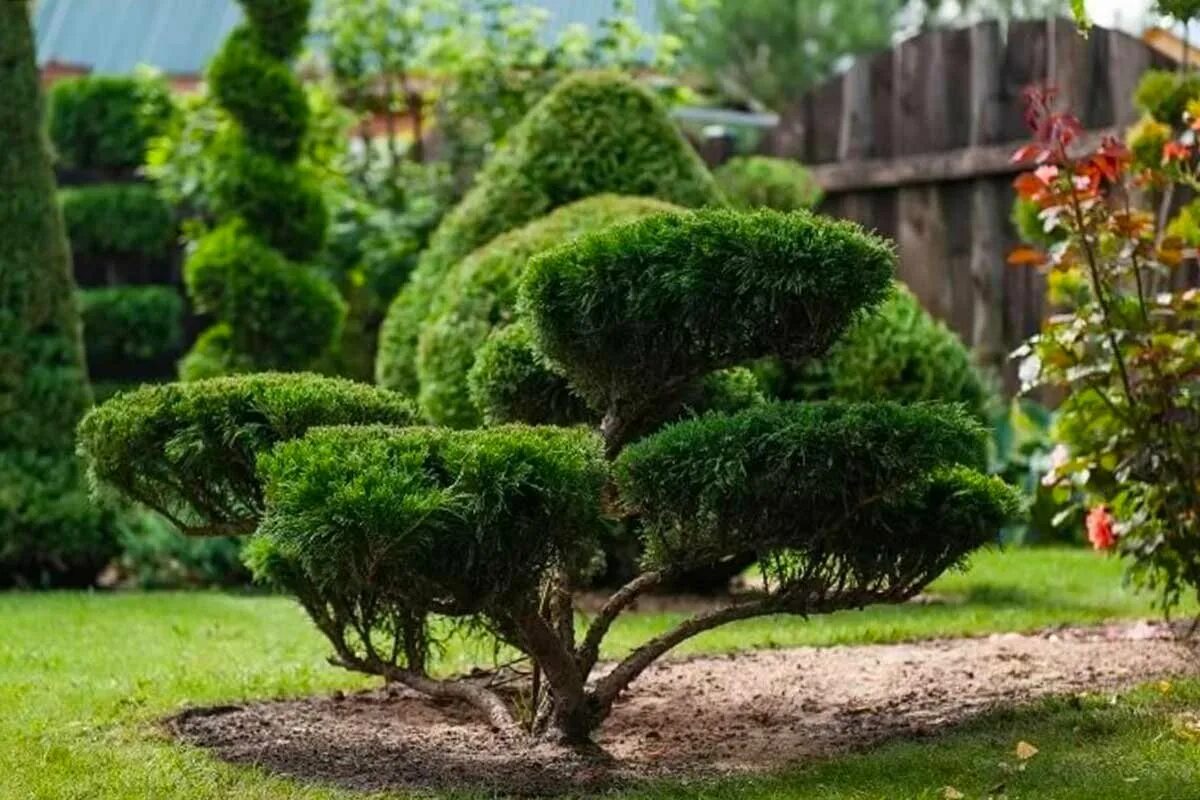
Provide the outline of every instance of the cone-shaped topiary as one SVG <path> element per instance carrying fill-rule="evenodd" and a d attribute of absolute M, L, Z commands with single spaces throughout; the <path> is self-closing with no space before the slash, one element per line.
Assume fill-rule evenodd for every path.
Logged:
<path fill-rule="evenodd" d="M 582 234 L 597 231 L 616 222 L 623 222 L 680 208 L 656 199 L 600 195 L 563 206 L 546 216 L 496 238 L 453 266 L 435 296 L 420 335 L 416 364 L 420 388 L 418 398 L 423 412 L 433 423 L 465 428 L 477 426 L 482 417 L 469 396 L 466 377 L 475 359 L 475 353 L 493 329 L 509 325 L 515 320 L 517 289 L 527 261 L 541 251 L 557 246 Z"/>
<path fill-rule="evenodd" d="M 96 478 L 215 523 L 260 524 L 249 553 L 257 574 L 296 595 L 335 649 L 334 662 L 436 696 L 470 702 L 514 742 L 548 736 L 583 748 L 621 694 L 656 659 L 692 636 L 729 622 L 780 613 L 812 614 L 906 600 L 989 538 L 1016 512 L 1016 498 L 1007 486 L 982 474 L 987 441 L 982 427 L 958 406 L 926 404 L 757 403 L 755 383 L 745 370 L 713 371 L 767 356 L 820 357 L 845 330 L 889 295 L 894 257 L 891 246 L 852 225 L 811 215 L 709 211 L 665 213 L 586 235 L 532 259 L 519 289 L 524 319 L 491 339 L 511 349 L 511 374 L 518 378 L 528 355 L 544 358 L 603 419 L 599 431 L 513 425 L 464 431 L 386 426 L 312 429 L 262 456 L 255 476 L 227 450 L 242 438 L 223 430 L 197 438 L 191 426 L 228 417 L 209 408 L 167 419 L 132 407 L 103 408 L 89 417 L 84 439 Z M 767 584 L 761 597 L 701 613 L 650 639 L 593 679 L 602 644 L 614 620 L 643 593 L 684 571 L 723 563 L 749 554 L 758 559 Z M 473 679 L 433 679 L 425 672 L 431 613 L 465 620 L 525 655 L 540 676 L 516 702 Z M 616 592 L 577 637 L 573 592 L 595 566 L 594 556 L 612 521 L 639 529 L 646 553 L 642 573 Z M 715 410 L 686 419 L 699 385 Z M 195 497 L 179 497 L 180 486 L 196 488 Z M 324 415 L 306 405 L 305 422 Z"/>
<path fill-rule="evenodd" d="M 73 454 L 73 430 L 90 401 L 70 257 L 43 128 L 43 106 L 27 3 L 0 3 L 0 132 L 0 303 L 0 585 L 59 583 L 89 584 L 116 548 L 113 512 L 88 504 Z"/>
<path fill-rule="evenodd" d="M 409 393 L 418 390 L 415 363 L 418 335 L 431 303 L 448 271 L 461 259 L 499 235 L 519 227 L 575 200 L 606 193 L 652 197 L 691 208 L 721 203 L 719 192 L 707 169 L 671 121 L 663 106 L 649 91 L 617 73 L 590 73 L 567 78 L 531 110 L 487 163 L 466 197 L 441 223 L 410 280 L 392 304 L 384 323 L 376 375 L 382 385 Z"/>
<path fill-rule="evenodd" d="M 302 369 L 315 363 L 338 339 L 345 310 L 333 286 L 302 263 L 316 255 L 324 244 L 330 219 L 318 185 L 297 162 L 311 117 L 306 96 L 289 63 L 299 50 L 306 33 L 311 0 L 240 0 L 248 20 L 232 32 L 211 63 L 207 75 L 213 96 L 238 124 L 215 145 L 212 185 L 213 206 L 221 224 L 202 237 L 185 270 L 197 306 L 215 314 L 217 323 L 200 337 L 180 367 L 184 380 L 263 369 Z"/>

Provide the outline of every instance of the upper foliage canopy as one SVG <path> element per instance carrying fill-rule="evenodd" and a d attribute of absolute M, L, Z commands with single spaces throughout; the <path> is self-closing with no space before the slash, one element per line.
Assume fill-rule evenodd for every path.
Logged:
<path fill-rule="evenodd" d="M 433 301 L 430 312 L 422 328 L 417 355 L 417 373 L 420 384 L 419 401 L 423 412 L 434 423 L 466 428 L 479 424 L 480 414 L 469 397 L 466 377 L 474 362 L 476 352 L 491 330 L 511 324 L 515 320 L 518 287 L 528 259 L 540 252 L 612 224 L 681 209 L 665 202 L 649 198 L 600 195 L 568 204 L 539 219 L 496 238 L 456 264 L 447 275 Z M 383 348 L 390 345 L 386 327 Z M 381 354 L 380 365 L 385 363 L 385 354 Z"/>
<path fill-rule="evenodd" d="M 418 330 L 447 271 L 457 262 L 495 237 L 575 200 L 606 193 L 659 198 L 683 206 L 696 207 L 721 203 L 720 196 L 711 175 L 669 118 L 658 99 L 646 89 L 616 73 L 584 73 L 566 79 L 536 105 L 511 132 L 477 177 L 472 189 L 438 227 L 409 284 L 394 301 L 387 323 L 391 345 L 378 371 L 389 387 L 416 393 L 417 384 L 414 365 Z"/>
<path fill-rule="evenodd" d="M 830 221 L 800 211 L 789 215 L 768 211 L 747 214 L 718 210 L 662 215 L 604 230 L 533 258 L 521 288 L 522 312 L 528 320 L 537 346 L 597 410 L 640 405 L 672 393 L 708 372 L 767 355 L 780 355 L 797 361 L 823 353 L 862 311 L 882 302 L 890 285 L 894 256 L 891 246 L 851 223 Z"/>
<path fill-rule="evenodd" d="M 261 512 L 261 488 L 255 472 L 256 456 L 276 443 L 303 435 L 309 428 L 321 425 L 411 424 L 415 415 L 408 400 L 390 392 L 344 380 L 300 373 L 262 374 L 153 386 L 120 395 L 91 411 L 78 428 L 79 449 L 87 462 L 93 484 L 109 486 L 165 515 L 186 531 L 203 534 L 244 533 L 253 530 Z"/>

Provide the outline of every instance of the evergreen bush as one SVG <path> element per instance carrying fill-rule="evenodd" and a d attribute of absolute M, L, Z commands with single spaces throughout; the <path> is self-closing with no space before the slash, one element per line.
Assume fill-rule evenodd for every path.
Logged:
<path fill-rule="evenodd" d="M 117 262 L 124 258 L 159 260 L 166 258 L 175 238 L 175 229 L 170 210 L 151 185 L 139 183 L 85 185 L 61 190 L 59 194 L 68 238 L 75 258 L 105 259 Z"/>
<path fill-rule="evenodd" d="M 124 396 L 89 414 L 81 429 L 93 476 L 200 532 L 254 529 L 247 556 L 258 577 L 295 594 L 334 649 L 333 662 L 433 696 L 467 701 L 515 744 L 549 738 L 584 748 L 617 699 L 648 666 L 680 642 L 728 622 L 782 613 L 806 615 L 907 600 L 994 535 L 1017 512 L 1017 496 L 999 480 L 983 475 L 987 437 L 966 411 L 953 405 L 890 403 L 763 403 L 745 369 L 713 374 L 764 357 L 817 358 L 890 293 L 894 258 L 892 247 L 855 226 L 802 213 L 668 212 L 591 233 L 534 257 L 520 283 L 521 322 L 492 337 L 514 349 L 514 374 L 528 355 L 546 360 L 600 420 L 599 429 L 512 425 L 461 431 L 413 426 L 410 406 L 381 389 L 312 390 L 311 378 L 298 378 L 252 411 L 243 404 L 248 377 L 214 384 L 199 403 L 185 404 L 176 386 Z M 593 678 L 603 641 L 612 624 L 638 597 L 682 572 L 746 557 L 758 558 L 767 585 L 762 596 L 692 616 L 645 643 Z M 472 679 L 435 679 L 427 673 L 431 614 L 467 622 L 528 658 L 540 678 L 511 696 Z M 578 636 L 574 592 L 596 568 L 598 551 L 615 524 L 640 533 L 646 554 L 639 574 L 614 594 Z M 694 417 L 698 395 L 717 408 Z"/>
<path fill-rule="evenodd" d="M 446 274 L 457 262 L 502 233 L 515 229 L 575 200 L 606 193 L 656 198 L 689 208 L 721 203 L 714 180 L 651 92 L 617 73 L 587 73 L 568 78 L 542 99 L 510 133 L 478 176 L 471 190 L 438 227 L 410 280 L 393 302 L 385 322 L 377 370 L 381 384 L 414 394 L 418 388 L 415 367 L 417 341 L 421 325 Z"/>
<path fill-rule="evenodd" d="M 0 585 L 88 585 L 115 550 L 118 519 L 114 511 L 87 501 L 73 454 L 73 427 L 90 402 L 70 258 L 43 129 L 43 105 L 27 3 L 0 3 L 0 174 L 0 343 Z"/>
<path fill-rule="evenodd" d="M 823 194 L 812 175 L 804 166 L 794 160 L 760 156 L 734 157 L 712 173 L 730 206 L 743 210 L 763 208 L 785 211 L 813 209 L 821 202 Z"/>
<path fill-rule="evenodd" d="M 954 332 L 923 309 L 916 297 L 905 287 L 897 283 L 891 294 L 876 313 L 858 321 L 823 359 L 795 368 L 777 365 L 774 378 L 762 377 L 773 395 L 784 399 L 865 401 L 888 400 L 910 403 L 936 401 L 959 403 L 978 420 L 986 420 L 994 409 L 995 397 L 987 382 L 975 365 L 970 352 Z"/>
<path fill-rule="evenodd" d="M 215 314 L 215 325 L 201 336 L 180 366 L 182 378 L 197 379 L 246 371 L 311 368 L 324 358 L 339 338 L 346 309 L 333 285 L 306 263 L 318 254 L 326 240 L 329 214 L 317 182 L 298 161 L 309 131 L 311 114 L 307 97 L 290 66 L 307 32 L 309 0 L 241 0 L 247 21 L 232 32 L 208 68 L 208 81 L 226 122 L 209 143 L 214 164 L 202 176 L 218 224 L 201 238 L 184 269 L 196 308 Z"/>
<path fill-rule="evenodd" d="M 97 75 L 69 78 L 56 82 L 49 92 L 47 129 L 60 162 L 65 167 L 129 173 L 143 165 L 149 140 L 167 125 L 174 111 L 168 87 L 162 79 L 141 76 L 135 77 L 101 76 Z"/>
<path fill-rule="evenodd" d="M 120 286 L 79 290 L 80 310 L 85 338 L 89 375 L 106 379 L 150 376 L 161 361 L 177 357 L 183 343 L 183 299 L 174 286 Z"/>
<path fill-rule="evenodd" d="M 533 255 L 585 233 L 596 231 L 613 223 L 626 221 L 679 208 L 655 199 L 600 195 L 571 203 L 520 228 L 501 235 L 453 266 L 434 296 L 418 342 L 416 369 L 420 387 L 418 398 L 423 412 L 433 423 L 465 428 L 477 426 L 481 418 L 468 392 L 467 380 L 476 352 L 493 329 L 511 324 L 516 317 L 516 292 L 526 264 Z"/>

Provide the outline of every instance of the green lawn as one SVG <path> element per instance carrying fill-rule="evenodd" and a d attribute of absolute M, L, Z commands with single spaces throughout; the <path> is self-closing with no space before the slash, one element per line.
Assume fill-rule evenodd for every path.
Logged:
<path fill-rule="evenodd" d="M 364 797 L 330 789 L 309 787 L 216 762 L 201 751 L 175 746 L 156 730 L 155 720 L 187 705 L 301 694 L 368 685 L 367 681 L 324 665 L 325 647 L 293 603 L 281 598 L 169 593 L 165 594 L 0 594 L 0 798 L 82 799 L 331 798 Z M 846 799 L 940 798 L 948 785 L 975 799 L 1004 782 L 1008 798 L 1120 798 L 1200 800 L 1200 746 L 1184 713 L 1200 710 L 1200 682 L 1179 682 L 1165 692 L 1153 687 L 1118 700 L 1093 698 L 1074 704 L 1060 702 L 992 718 L 936 740 L 885 747 L 861 756 L 818 765 L 768 779 L 723 782 L 709 786 L 664 786 L 635 796 Z M 972 634 L 1151 614 L 1149 602 L 1120 587 L 1120 564 L 1084 551 L 1023 551 L 982 553 L 967 573 L 947 576 L 934 587 L 946 603 L 852 612 L 808 621 L 786 618 L 747 622 L 693 641 L 689 651 L 720 651 L 746 647 L 886 641 L 927 636 Z M 615 633 L 612 653 L 671 623 L 668 615 L 642 615 L 623 623 Z M 458 642 L 450 647 L 442 666 L 456 670 L 482 658 L 482 649 Z M 1023 738 L 1042 750 L 1019 772 L 1012 749 Z"/>

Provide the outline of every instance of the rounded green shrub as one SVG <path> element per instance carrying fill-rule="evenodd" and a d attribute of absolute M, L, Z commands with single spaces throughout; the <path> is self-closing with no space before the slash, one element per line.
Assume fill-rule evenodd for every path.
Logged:
<path fill-rule="evenodd" d="M 186 532 L 210 535 L 250 532 L 256 526 L 262 509 L 262 496 L 255 466 L 257 455 L 282 441 L 299 437 L 313 427 L 324 425 L 412 424 L 415 416 L 411 403 L 398 394 L 349 381 L 303 373 L 281 374 L 264 373 L 183 383 L 148 386 L 118 396 L 89 412 L 78 428 L 79 451 L 85 459 L 94 485 L 111 487 L 164 515 Z"/>
<path fill-rule="evenodd" d="M 785 212 L 812 209 L 820 203 L 823 193 L 810 172 L 801 164 L 793 160 L 761 156 L 734 157 L 712 173 L 730 206 L 743 210 L 767 208 Z"/>
<path fill-rule="evenodd" d="M 567 78 L 538 103 L 512 131 L 481 172 L 469 193 L 438 227 L 411 278 L 388 310 L 388 347 L 381 347 L 379 373 L 391 388 L 416 392 L 415 358 L 419 329 L 444 278 L 453 265 L 497 236 L 543 216 L 558 207 L 586 197 L 608 193 L 657 198 L 690 208 L 721 203 L 720 194 L 710 174 L 651 92 L 617 73 L 586 73 Z"/>
<path fill-rule="evenodd" d="M 528 266 L 521 290 L 522 315 L 529 321 L 535 345 L 596 409 L 638 409 L 710 372 L 771 354 L 797 361 L 821 354 L 838 339 L 861 311 L 881 303 L 889 290 L 895 257 L 891 246 L 852 223 L 819 218 L 805 212 L 786 214 L 766 210 L 749 214 L 718 210 L 661 215 L 604 230 L 535 257 Z"/>
<path fill-rule="evenodd" d="M 918 299 L 905 287 L 897 283 L 890 296 L 876 311 L 857 322 L 829 351 L 823 358 L 796 369 L 785 368 L 785 378 L 774 394 L 792 400 L 820 400 L 835 399 L 858 402 L 890 400 L 905 403 L 936 401 L 960 403 L 974 417 L 983 421 L 990 415 L 993 396 L 986 381 L 974 363 L 970 351 L 953 331 L 923 309 Z"/>
<path fill-rule="evenodd" d="M 1200 77 L 1190 73 L 1180 73 L 1174 70 L 1147 70 L 1141 76 L 1133 98 L 1135 106 L 1156 121 L 1165 124 L 1178 127 L 1183 125 L 1185 112 L 1189 101 L 1200 97 Z"/>
<path fill-rule="evenodd" d="M 958 408 L 944 405 L 769 403 L 731 415 L 717 413 L 679 423 L 628 447 L 616 462 L 616 477 L 623 503 L 642 520 L 648 564 L 671 569 L 737 555 L 749 548 L 758 553 L 767 577 L 785 585 L 819 574 L 838 574 L 852 584 L 870 584 L 884 577 L 940 572 L 989 539 L 1018 508 L 1017 497 L 1004 483 L 983 477 L 988 443 L 983 428 Z"/>
<path fill-rule="evenodd" d="M 160 79 L 138 77 L 82 76 L 57 81 L 49 91 L 48 133 L 62 165 L 73 168 L 130 171 L 142 166 L 149 140 L 163 130 L 174 111 L 167 84 Z"/>
<path fill-rule="evenodd" d="M 247 356 L 235 352 L 232 343 L 233 337 L 230 325 L 218 322 L 201 332 L 178 364 L 178 376 L 181 381 L 196 381 L 226 376 L 252 373 L 256 371 L 253 361 Z"/>
<path fill-rule="evenodd" d="M 312 582 L 326 591 L 352 596 L 374 591 L 413 611 L 466 615 L 504 606 L 524 597 L 552 566 L 587 563 L 594 553 L 600 524 L 599 497 L 607 472 L 596 436 L 585 431 L 515 426 L 469 431 L 428 428 L 324 428 L 279 446 L 259 460 L 265 484 L 266 513 L 258 536 L 269 541 L 278 555 L 299 565 Z"/>
<path fill-rule="evenodd" d="M 479 410 L 486 425 L 495 425 L 517 422 L 563 426 L 595 421 L 597 415 L 573 390 L 564 377 L 552 371 L 534 348 L 526 325 L 518 323 L 496 330 L 472 356 L 473 362 L 468 375 L 469 393 L 473 406 Z"/>
<path fill-rule="evenodd" d="M 304 262 L 316 256 L 325 242 L 329 221 L 329 215 L 317 180 L 299 168 L 257 152 L 233 140 L 219 148 L 220 169 L 214 173 L 211 185 L 214 210 L 221 219 L 241 218 L 255 235 L 293 261 Z"/>
<path fill-rule="evenodd" d="M 537 253 L 617 222 L 624 222 L 680 208 L 656 199 L 600 195 L 563 206 L 542 218 L 497 237 L 452 267 L 435 296 L 419 338 L 416 364 L 420 390 L 418 398 L 423 412 L 433 423 L 461 427 L 478 426 L 481 417 L 469 395 L 466 378 L 475 360 L 475 353 L 493 329 L 509 325 L 516 317 L 517 289 L 527 261 Z M 386 325 L 382 333 L 383 346 L 388 347 L 395 332 Z M 382 385 L 391 385 L 390 369 L 380 375 Z M 392 364 L 381 357 L 380 367 Z"/>
<path fill-rule="evenodd" d="M 248 232 L 245 225 L 234 222 L 221 226 L 202 238 L 184 266 L 186 284 L 198 311 L 215 314 L 228 329 L 227 343 L 231 353 L 244 357 L 259 368 L 276 369 L 299 369 L 311 363 L 336 342 L 345 314 L 345 306 L 335 287 L 328 281 L 288 261 Z"/>
<path fill-rule="evenodd" d="M 208 67 L 207 79 L 214 96 L 221 105 L 241 123 L 248 145 L 285 161 L 293 161 L 298 155 L 307 129 L 310 113 L 306 94 L 288 64 L 263 49 L 253 31 L 247 27 L 241 27 L 230 34 Z"/>
<path fill-rule="evenodd" d="M 183 343 L 183 298 L 174 286 L 121 286 L 81 290 L 79 294 L 89 372 L 94 377 L 107 377 L 135 373 L 139 365 L 176 356 Z"/>
<path fill-rule="evenodd" d="M 153 259 L 165 259 L 175 238 L 175 228 L 170 209 L 151 185 L 139 183 L 122 184 L 100 184 L 60 190 L 59 196 L 69 241 L 75 257 L 119 257 L 131 256 Z"/>

